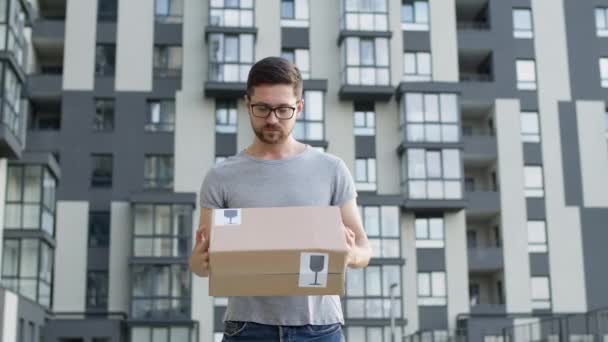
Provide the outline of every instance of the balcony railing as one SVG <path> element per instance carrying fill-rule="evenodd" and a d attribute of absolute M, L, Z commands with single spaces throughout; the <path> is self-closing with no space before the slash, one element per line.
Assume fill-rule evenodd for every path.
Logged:
<path fill-rule="evenodd" d="M 493 82 L 494 80 L 493 75 L 489 74 L 479 73 L 464 72 L 460 72 L 460 82 Z"/>
<path fill-rule="evenodd" d="M 457 26 L 459 30 L 489 30 L 491 27 L 489 22 L 487 21 L 457 21 Z"/>

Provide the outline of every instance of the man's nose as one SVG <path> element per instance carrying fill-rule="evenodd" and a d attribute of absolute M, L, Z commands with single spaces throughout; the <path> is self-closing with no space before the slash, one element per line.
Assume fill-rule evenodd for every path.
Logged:
<path fill-rule="evenodd" d="M 276 118 L 276 113 L 274 111 L 270 111 L 272 112 L 267 116 L 266 120 L 267 124 L 277 124 L 279 121 L 277 117 Z"/>

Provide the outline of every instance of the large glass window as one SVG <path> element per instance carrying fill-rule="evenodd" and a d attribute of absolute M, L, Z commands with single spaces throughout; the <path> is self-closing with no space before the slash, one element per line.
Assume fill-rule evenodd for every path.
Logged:
<path fill-rule="evenodd" d="M 364 191 L 376 191 L 376 158 L 358 158 L 355 162 L 355 178 L 356 186 L 357 190 Z"/>
<path fill-rule="evenodd" d="M 395 329 L 395 338 L 393 341 L 391 327 L 389 326 L 376 326 L 372 325 L 360 326 L 356 326 L 353 324 L 349 324 L 344 330 L 345 330 L 346 341 L 351 342 L 366 342 L 370 341 L 377 342 L 405 341 L 403 328 L 398 324 Z M 446 341 L 442 339 L 436 339 L 435 342 Z"/>
<path fill-rule="evenodd" d="M 89 221 L 88 240 L 88 244 L 89 248 L 105 248 L 109 247 L 110 239 L 110 212 L 89 212 Z"/>
<path fill-rule="evenodd" d="M 375 122 L 375 107 L 373 102 L 370 103 L 366 102 L 355 102 L 354 107 L 354 136 L 375 136 L 376 131 Z"/>
<path fill-rule="evenodd" d="M 515 38 L 533 38 L 532 15 L 531 10 L 527 8 L 518 8 L 513 10 L 513 19 L 514 31 L 513 33 Z"/>
<path fill-rule="evenodd" d="M 116 46 L 112 44 L 99 44 L 96 46 L 95 69 L 95 76 L 114 76 L 115 70 L 116 50 Z"/>
<path fill-rule="evenodd" d="M 310 58 L 308 49 L 282 49 L 282 57 L 290 61 L 296 65 L 300 71 L 301 75 L 303 79 L 310 79 Z"/>
<path fill-rule="evenodd" d="M 134 228 L 133 257 L 185 257 L 189 254 L 191 230 L 190 226 L 192 211 L 192 207 L 181 205 L 168 205 L 136 204 L 134 208 Z"/>
<path fill-rule="evenodd" d="M 108 271 L 87 271 L 86 306 L 88 310 L 106 310 L 108 303 Z"/>
<path fill-rule="evenodd" d="M 0 47 L 4 50 L 6 50 L 14 56 L 17 63 L 25 72 L 26 68 L 25 52 L 27 48 L 25 34 L 25 26 L 26 16 L 24 8 L 20 1 L 10 1 L 10 6 L 8 6 L 7 1 L 1 1 L 0 4 L 2 8 L 0 11 Z M 5 12 L 10 7 L 10 13 Z"/>
<path fill-rule="evenodd" d="M 35 165 L 9 165 L 7 171 L 7 187 L 5 209 L 4 228 L 9 229 L 41 229 L 46 232 L 51 236 L 54 236 L 55 218 L 55 211 L 56 179 L 47 168 Z"/>
<path fill-rule="evenodd" d="M 144 174 L 144 188 L 161 189 L 171 189 L 173 186 L 173 168 L 174 160 L 173 155 L 145 155 Z"/>
<path fill-rule="evenodd" d="M 389 64 L 389 51 L 387 38 L 376 38 L 372 39 L 368 38 L 348 37 L 342 42 L 342 58 L 344 67 L 342 79 L 343 84 L 354 85 L 390 85 Z"/>
<path fill-rule="evenodd" d="M 232 100 L 216 99 L 216 132 L 221 133 L 237 133 L 237 122 L 238 118 L 237 111 L 237 100 Z"/>
<path fill-rule="evenodd" d="M 93 130 L 99 132 L 108 132 L 113 130 L 114 128 L 115 104 L 113 99 L 95 99 L 94 102 L 95 108 L 95 112 L 93 120 Z"/>
<path fill-rule="evenodd" d="M 51 295 L 54 251 L 47 243 L 37 239 L 19 239 L 5 238 L 3 242 L 2 274 L 1 279 L 2 284 L 7 288 L 16 292 L 48 308 L 50 307 L 51 301 Z"/>
<path fill-rule="evenodd" d="M 540 129 L 538 113 L 536 112 L 521 112 L 521 129 L 522 141 L 525 142 L 536 143 L 540 142 Z"/>
<path fill-rule="evenodd" d="M 209 77 L 209 81 L 226 82 L 246 82 L 248 74 L 254 59 L 254 36 L 251 34 L 230 35 L 226 34 L 211 34 L 209 37 L 209 62 L 210 60 Z"/>
<path fill-rule="evenodd" d="M 183 0 L 155 0 L 155 15 L 156 21 L 167 23 L 178 23 L 182 22 L 183 14 Z"/>
<path fill-rule="evenodd" d="M 378 319 L 390 317 L 390 299 L 391 285 L 396 284 L 393 288 L 394 294 L 396 299 L 395 304 L 395 316 L 399 318 L 403 317 L 402 302 L 402 290 L 401 286 L 402 270 L 400 265 L 371 265 L 364 269 L 349 269 L 347 272 L 346 289 L 345 312 L 348 319 Z"/>
<path fill-rule="evenodd" d="M 440 217 L 416 217 L 415 222 L 416 248 L 442 248 L 445 246 L 444 237 L 444 220 Z"/>
<path fill-rule="evenodd" d="M 254 0 L 210 0 L 210 25 L 214 26 L 231 27 L 254 27 Z"/>
<path fill-rule="evenodd" d="M 113 176 L 113 158 L 111 154 L 94 154 L 91 156 L 92 162 L 91 185 L 93 187 L 103 187 L 107 188 L 112 186 Z"/>
<path fill-rule="evenodd" d="M 374 258 L 398 258 L 401 256 L 400 235 L 399 208 L 391 206 L 364 206 L 359 208 L 361 214 L 363 225 L 368 236 L 369 242 Z"/>
<path fill-rule="evenodd" d="M 195 330 L 187 326 L 156 326 L 152 327 L 146 326 L 133 326 L 130 333 L 131 337 L 130 342 L 191 342 L 198 341 L 198 338 L 194 337 L 193 334 Z"/>
<path fill-rule="evenodd" d="M 294 131 L 294 137 L 299 140 L 316 140 L 320 141 L 325 139 L 324 130 L 324 93 L 321 91 L 304 91 L 304 108 L 296 122 L 296 125 Z"/>
<path fill-rule="evenodd" d="M 532 299 L 532 309 L 551 309 L 551 297 L 550 282 L 549 277 L 531 277 Z"/>
<path fill-rule="evenodd" d="M 152 132 L 173 132 L 175 123 L 175 101 L 171 99 L 169 100 L 152 100 L 148 101 L 148 112 L 145 127 L 145 131 Z"/>
<path fill-rule="evenodd" d="M 606 88 L 608 88 L 608 57 L 603 57 L 599 59 L 599 63 L 601 82 L 601 87 Z"/>
<path fill-rule="evenodd" d="M 545 221 L 539 221 L 531 220 L 527 221 L 528 239 L 528 248 L 529 252 L 534 253 L 547 253 L 547 235 Z"/>
<path fill-rule="evenodd" d="M 402 0 L 401 13 L 401 17 L 402 29 L 410 31 L 429 31 L 429 5 L 428 1 L 424 0 Z"/>
<path fill-rule="evenodd" d="M 608 8 L 606 7 L 597 7 L 595 10 L 596 33 L 598 37 L 608 37 Z"/>
<path fill-rule="evenodd" d="M 115 22 L 117 19 L 117 8 L 118 10 L 117 4 L 118 0 L 99 0 L 98 5 L 98 10 L 97 15 L 98 21 L 103 22 L 101 21 Z"/>
<path fill-rule="evenodd" d="M 419 272 L 417 285 L 418 289 L 418 304 L 421 306 L 442 306 L 447 304 L 446 297 L 446 279 L 445 272 Z"/>
<path fill-rule="evenodd" d="M 522 90 L 537 90 L 536 77 L 535 60 L 516 60 L 517 85 L 517 89 Z"/>
<path fill-rule="evenodd" d="M 428 52 L 404 52 L 404 81 L 408 82 L 417 81 L 429 81 L 432 79 L 431 64 L 431 54 Z"/>
<path fill-rule="evenodd" d="M 342 29 L 356 31 L 387 31 L 388 29 L 387 0 L 343 0 L 343 8 Z"/>
<path fill-rule="evenodd" d="M 158 77 L 181 77 L 182 61 L 182 46 L 158 45 L 154 45 L 154 52 L 153 60 L 154 66 L 154 75 Z"/>
<path fill-rule="evenodd" d="M 408 198 L 413 199 L 462 199 L 462 188 L 461 181 L 462 175 L 460 157 L 460 151 L 456 149 L 428 150 L 419 149 L 408 149 L 402 160 L 403 165 L 402 169 L 404 173 L 403 179 L 406 181 Z"/>
<path fill-rule="evenodd" d="M 524 175 L 525 187 L 524 191 L 526 197 L 544 197 L 543 171 L 542 166 L 524 166 Z"/>
<path fill-rule="evenodd" d="M 23 101 L 21 97 L 22 85 L 12 67 L 10 67 L 8 63 L 5 63 L 0 70 L 4 70 L 4 85 L 3 104 L 2 108 L 3 114 L 2 120 L 9 129 L 20 141 L 24 139 L 23 134 L 21 131 L 23 114 L 23 109 L 22 107 Z"/>
<path fill-rule="evenodd" d="M 458 100 L 456 94 L 437 94 L 407 93 L 402 101 L 401 120 L 401 128 L 405 133 L 407 142 L 458 142 L 460 138 L 459 135 L 459 115 Z"/>
<path fill-rule="evenodd" d="M 190 274 L 186 264 L 157 265 L 151 264 L 136 264 L 132 268 L 131 317 L 135 319 L 190 319 Z"/>
<path fill-rule="evenodd" d="M 309 0 L 281 0 L 281 27 L 309 27 Z"/>

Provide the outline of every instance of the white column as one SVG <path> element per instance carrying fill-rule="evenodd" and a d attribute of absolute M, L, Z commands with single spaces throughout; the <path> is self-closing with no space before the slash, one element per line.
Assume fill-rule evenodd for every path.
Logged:
<path fill-rule="evenodd" d="M 94 90 L 95 51 L 96 39 L 97 15 L 97 0 L 67 0 L 65 27 L 65 39 L 63 67 L 63 73 L 62 77 L 64 90 Z"/>
<path fill-rule="evenodd" d="M 127 280 L 130 278 L 130 273 L 128 259 L 131 255 L 131 243 L 132 219 L 130 203 L 126 202 L 111 202 L 110 236 L 109 267 L 109 279 L 108 310 L 114 312 L 129 312 L 129 304 L 131 289 Z"/>
<path fill-rule="evenodd" d="M 413 213 L 402 213 L 401 218 L 402 246 L 402 256 L 405 258 L 406 262 L 402 275 L 402 281 L 404 309 L 404 317 L 409 321 L 405 329 L 404 336 L 415 333 L 419 328 L 419 317 L 417 289 L 417 256 L 415 230 L 415 217 Z"/>
<path fill-rule="evenodd" d="M 457 33 L 456 19 L 455 0 L 429 0 L 430 16 L 430 28 L 432 67 L 433 81 L 440 82 L 459 82 L 458 54 Z"/>
<path fill-rule="evenodd" d="M 456 319 L 458 315 L 469 313 L 470 306 L 469 295 L 469 279 L 466 234 L 466 224 L 465 211 L 461 210 L 456 212 L 449 212 L 444 215 L 445 237 L 446 281 L 447 293 L 448 328 L 452 331 L 456 329 Z"/>

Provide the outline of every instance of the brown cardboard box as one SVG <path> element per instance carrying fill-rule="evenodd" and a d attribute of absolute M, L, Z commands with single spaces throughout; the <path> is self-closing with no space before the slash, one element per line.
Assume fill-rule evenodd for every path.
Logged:
<path fill-rule="evenodd" d="M 339 207 L 282 207 L 273 208 L 216 209 L 213 213 L 211 229 L 209 295 L 214 296 L 284 296 L 307 295 L 343 295 L 344 289 L 347 249 Z"/>

